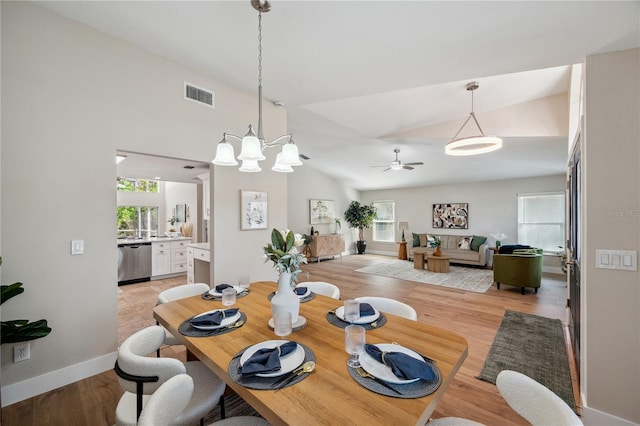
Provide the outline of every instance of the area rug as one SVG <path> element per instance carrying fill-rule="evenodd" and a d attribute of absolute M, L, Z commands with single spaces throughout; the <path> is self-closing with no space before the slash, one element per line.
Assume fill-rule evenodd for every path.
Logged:
<path fill-rule="evenodd" d="M 488 354 L 478 379 L 495 384 L 498 373 L 503 370 L 514 370 L 530 377 L 547 387 L 567 403 L 575 411 L 575 405 L 571 378 L 562 324 L 560 320 L 547 318 L 529 314 L 505 310 L 503 320 Z"/>
<path fill-rule="evenodd" d="M 377 264 L 358 269 L 354 272 L 359 272 L 417 282 L 439 286 L 464 290 L 474 292 L 483 293 L 487 291 L 493 283 L 493 271 L 491 270 L 469 267 L 451 266 L 449 273 L 435 273 L 424 270 L 414 269 L 414 262 L 399 260 L 391 261 Z"/>

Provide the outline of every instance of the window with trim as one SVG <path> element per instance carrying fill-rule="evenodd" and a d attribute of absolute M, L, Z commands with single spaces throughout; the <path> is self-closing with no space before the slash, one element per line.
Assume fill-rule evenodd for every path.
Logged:
<path fill-rule="evenodd" d="M 373 226 L 373 241 L 390 242 L 395 242 L 395 205 L 394 201 L 374 201 L 373 206 L 376 211 L 377 217 L 374 221 Z"/>
<path fill-rule="evenodd" d="M 564 191 L 556 192 L 518 194 L 518 228 L 517 243 L 529 245 L 538 248 L 542 248 L 545 254 L 556 254 L 560 246 L 565 247 L 565 196 Z"/>
<path fill-rule="evenodd" d="M 146 192 L 159 193 L 159 182 L 155 180 L 138 179 L 117 177 L 117 190 L 125 192 Z"/>

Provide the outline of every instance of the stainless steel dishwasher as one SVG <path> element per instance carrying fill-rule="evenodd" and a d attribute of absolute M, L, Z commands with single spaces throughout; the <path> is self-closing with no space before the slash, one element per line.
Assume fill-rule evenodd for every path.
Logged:
<path fill-rule="evenodd" d="M 119 258 L 118 263 L 118 285 L 138 282 L 149 281 L 151 276 L 152 268 L 152 247 L 149 241 L 144 243 L 122 244 L 118 245 Z"/>

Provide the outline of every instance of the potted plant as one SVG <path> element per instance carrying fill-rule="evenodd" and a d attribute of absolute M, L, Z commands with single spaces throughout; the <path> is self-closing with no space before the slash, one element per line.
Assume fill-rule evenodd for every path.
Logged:
<path fill-rule="evenodd" d="M 377 217 L 375 208 L 371 205 L 363 205 L 356 201 L 352 201 L 347 210 L 345 211 L 344 216 L 345 220 L 351 228 L 358 228 L 359 232 L 359 238 L 357 242 L 357 246 L 358 254 L 363 254 L 366 248 L 366 242 L 364 239 L 364 229 L 371 227 L 375 218 Z"/>
<path fill-rule="evenodd" d="M 42 319 L 37 321 L 31 322 L 25 319 L 0 321 L 1 331 L 1 343 L 15 343 L 28 341 L 47 336 L 52 331 L 48 325 L 46 320 Z M 0 304 L 24 292 L 23 283 L 17 282 L 12 285 L 1 285 L 1 293 Z M 2 259 L 0 256 L 0 266 L 2 263 Z"/>
<path fill-rule="evenodd" d="M 335 218 L 334 221 L 335 230 L 334 234 L 336 234 L 340 231 L 341 227 L 341 220 L 339 218 Z"/>

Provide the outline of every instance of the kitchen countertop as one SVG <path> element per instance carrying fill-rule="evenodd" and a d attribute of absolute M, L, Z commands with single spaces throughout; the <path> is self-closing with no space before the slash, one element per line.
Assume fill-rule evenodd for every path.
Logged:
<path fill-rule="evenodd" d="M 188 240 L 192 240 L 192 237 L 153 237 L 149 238 L 121 238 L 117 239 L 117 245 L 126 244 L 124 245 L 131 244 L 139 244 L 144 243 L 163 242 L 173 241 Z M 208 250 L 208 243 L 207 248 Z"/>

